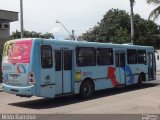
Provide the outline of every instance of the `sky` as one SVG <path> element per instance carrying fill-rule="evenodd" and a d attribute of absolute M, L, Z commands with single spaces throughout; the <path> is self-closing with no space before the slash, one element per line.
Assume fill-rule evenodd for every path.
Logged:
<path fill-rule="evenodd" d="M 75 30 L 75 34 L 78 36 L 87 31 L 88 29 L 93 27 L 101 20 L 108 10 L 113 8 L 115 9 L 126 10 L 129 14 L 130 10 L 130 5 L 129 0 L 23 0 L 24 14 L 24 29 L 29 31 L 33 31 L 45 33 L 48 32 L 53 33 L 55 37 L 62 36 L 68 36 L 68 34 L 60 24 L 56 23 L 56 20 L 60 21 L 68 30 L 68 31 Z M 150 13 L 156 6 L 152 5 L 148 5 L 145 0 L 136 0 L 136 4 L 134 6 L 134 13 L 138 13 L 142 18 L 147 19 Z M 0 9 L 19 12 L 20 8 L 20 0 L 0 0 Z M 20 30 L 20 21 L 19 21 L 11 23 L 11 32 L 16 30 Z M 160 22 L 156 21 L 157 24 L 160 24 Z M 20 20 L 20 16 L 19 19 Z"/>

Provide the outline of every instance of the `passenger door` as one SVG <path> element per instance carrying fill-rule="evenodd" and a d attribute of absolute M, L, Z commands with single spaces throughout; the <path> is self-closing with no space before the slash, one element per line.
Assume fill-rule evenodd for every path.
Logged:
<path fill-rule="evenodd" d="M 56 88 L 56 92 L 57 96 L 59 94 L 71 93 L 72 87 L 72 51 L 70 50 L 55 50 L 55 76 Z"/>
<path fill-rule="evenodd" d="M 126 57 L 125 52 L 115 52 L 115 59 L 116 73 L 116 78 L 120 83 L 121 84 L 125 84 L 125 80 L 126 82 L 125 77 L 125 66 L 126 62 L 125 55 Z"/>

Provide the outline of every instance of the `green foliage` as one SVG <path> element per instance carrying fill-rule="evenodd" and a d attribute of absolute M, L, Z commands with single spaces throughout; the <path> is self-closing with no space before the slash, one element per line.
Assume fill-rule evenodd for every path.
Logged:
<path fill-rule="evenodd" d="M 157 5 L 157 7 L 150 13 L 149 18 L 149 19 L 153 19 L 155 22 L 155 18 L 156 19 L 159 17 L 160 13 L 160 1 L 158 0 L 147 0 L 145 1 L 149 4 Z"/>
<path fill-rule="evenodd" d="M 37 32 L 33 31 L 29 32 L 31 31 L 24 31 L 24 38 L 43 38 L 47 39 L 51 38 L 54 39 L 54 35 L 52 33 L 48 33 L 48 32 L 44 34 Z M 21 38 L 21 32 L 20 32 L 16 30 L 15 33 L 14 31 L 10 37 L 10 39 L 14 39 Z"/>
<path fill-rule="evenodd" d="M 122 10 L 115 9 L 111 9 L 106 13 L 101 21 L 94 27 L 90 29 L 85 33 L 82 36 L 82 38 L 87 40 L 90 41 L 105 42 L 122 43 L 130 43 L 131 30 L 130 23 L 130 17 L 128 13 L 126 11 Z M 154 38 L 153 36 L 158 33 L 158 29 L 157 31 L 158 26 L 153 22 L 149 20 L 146 20 L 142 18 L 137 14 L 135 16 L 134 14 L 134 19 L 135 35 L 135 39 L 134 43 L 137 44 L 143 45 L 147 45 L 148 41 L 149 41 L 153 38 Z"/>
<path fill-rule="evenodd" d="M 117 42 L 122 40 L 119 39 L 118 41 L 117 39 L 120 35 L 121 34 L 125 34 L 122 32 L 122 28 L 123 29 L 127 30 L 130 29 L 129 23 L 130 25 L 130 19 L 128 13 L 127 15 L 125 11 L 120 11 L 117 9 L 112 9 L 108 11 L 101 21 L 102 22 L 99 22 L 97 26 L 94 27 L 82 35 L 84 40 L 85 39 L 90 41 L 107 42 Z M 118 31 L 118 36 L 117 34 Z"/>
<path fill-rule="evenodd" d="M 130 41 L 130 37 L 127 35 L 129 34 L 127 29 L 125 28 L 120 27 L 118 30 L 117 28 L 115 32 L 116 36 L 112 36 L 111 39 L 112 42 L 115 43 L 123 44 L 124 43 L 128 43 Z"/>

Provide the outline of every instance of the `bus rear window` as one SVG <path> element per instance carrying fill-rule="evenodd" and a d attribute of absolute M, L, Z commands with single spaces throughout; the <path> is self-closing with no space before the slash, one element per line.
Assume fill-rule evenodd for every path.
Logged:
<path fill-rule="evenodd" d="M 11 64 L 20 63 L 30 63 L 30 57 L 32 42 L 32 40 L 24 40 L 20 41 L 10 41 L 5 44 L 3 54 L 3 63 L 13 63 Z"/>

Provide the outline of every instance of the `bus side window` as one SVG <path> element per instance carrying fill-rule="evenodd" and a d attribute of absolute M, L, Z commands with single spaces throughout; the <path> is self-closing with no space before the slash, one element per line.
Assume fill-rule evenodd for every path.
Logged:
<path fill-rule="evenodd" d="M 128 49 L 127 52 L 127 58 L 128 64 L 137 64 L 137 51 L 133 49 Z"/>
<path fill-rule="evenodd" d="M 64 70 L 71 70 L 72 68 L 72 52 L 70 51 L 64 51 Z"/>
<path fill-rule="evenodd" d="M 110 48 L 97 48 L 97 64 L 100 65 L 113 65 L 113 50 Z"/>
<path fill-rule="evenodd" d="M 61 51 L 55 51 L 55 70 L 57 71 L 61 71 Z"/>
<path fill-rule="evenodd" d="M 146 64 L 146 51 L 144 50 L 137 50 L 137 51 L 138 64 Z"/>
<path fill-rule="evenodd" d="M 117 52 L 115 55 L 115 63 L 116 67 L 119 67 L 119 54 Z"/>
<path fill-rule="evenodd" d="M 41 64 L 42 68 L 52 68 L 53 64 L 52 59 L 52 47 L 48 45 L 42 45 L 41 48 Z"/>
<path fill-rule="evenodd" d="M 157 55 L 157 60 L 159 60 L 159 55 Z"/>
<path fill-rule="evenodd" d="M 77 66 L 95 66 L 96 64 L 96 51 L 94 47 L 77 47 L 76 50 L 76 58 Z"/>

